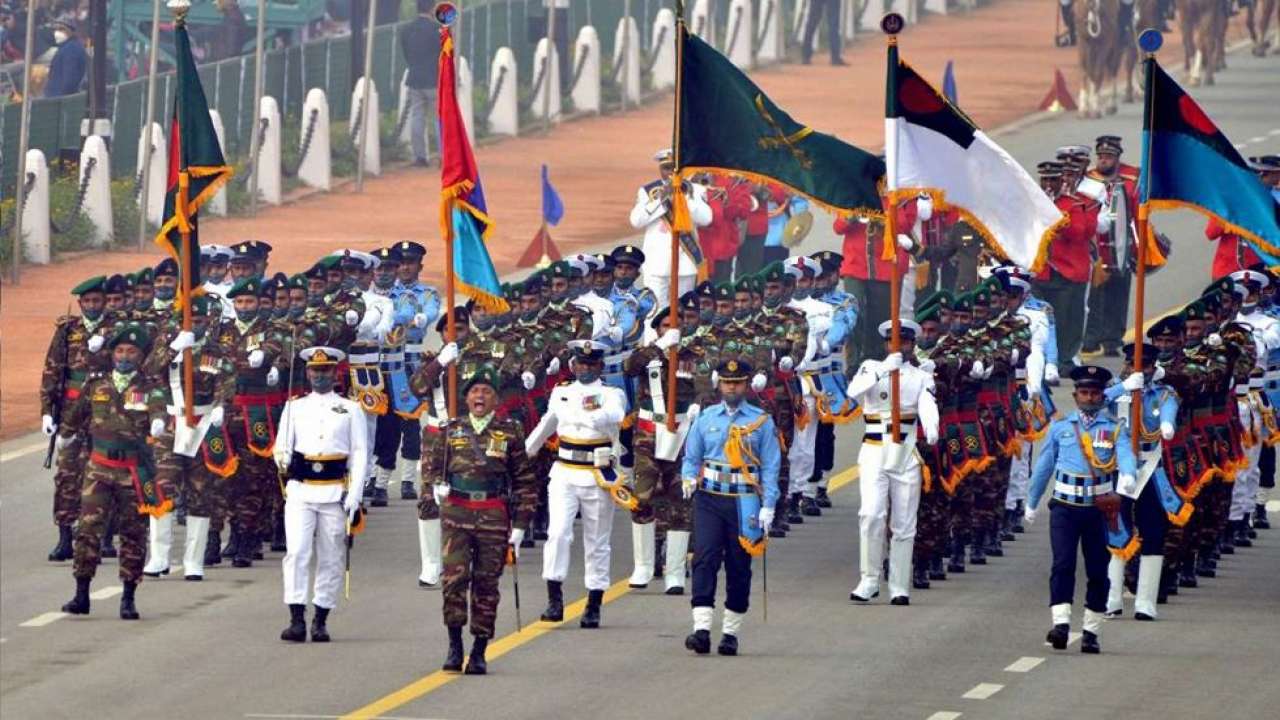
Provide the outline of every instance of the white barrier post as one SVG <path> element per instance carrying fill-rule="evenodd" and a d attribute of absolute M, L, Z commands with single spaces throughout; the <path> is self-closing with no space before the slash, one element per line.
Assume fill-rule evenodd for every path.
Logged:
<path fill-rule="evenodd" d="M 22 219 L 23 251 L 26 261 L 37 264 L 48 264 L 51 259 L 49 209 L 49 181 L 47 164 L 43 152 L 38 149 L 27 150 L 25 169 L 27 173 L 34 176 L 30 191 L 24 198 L 19 187 L 15 202 L 24 203 Z"/>
<path fill-rule="evenodd" d="M 600 113 L 601 107 L 600 40 L 594 27 L 588 25 L 581 28 L 575 41 L 574 60 L 574 69 L 580 68 L 570 94 L 575 109 L 579 112 Z M 663 11 L 659 11 L 660 18 Z"/>
<path fill-rule="evenodd" d="M 695 0 L 689 22 L 690 31 L 711 46 L 715 48 L 714 31 L 711 14 L 710 0 Z"/>
<path fill-rule="evenodd" d="M 621 90 L 629 104 L 639 104 L 641 96 L 641 67 L 640 42 L 638 26 L 633 16 L 625 16 L 620 18 L 616 29 L 613 60 L 615 69 L 621 63 L 626 63 L 619 75 Z M 625 47 L 626 53 L 625 61 L 622 54 Z"/>
<path fill-rule="evenodd" d="M 880 3 L 866 2 L 862 5 L 862 11 L 859 15 L 857 22 L 857 26 L 864 29 L 871 29 L 878 28 L 882 13 Z"/>
<path fill-rule="evenodd" d="M 859 0 L 843 0 L 841 6 L 840 20 L 843 39 L 847 41 L 855 39 L 857 35 L 859 19 Z"/>
<path fill-rule="evenodd" d="M 901 14 L 905 20 L 907 25 L 911 25 L 917 23 L 917 5 L 916 0 L 891 0 L 890 12 L 895 12 Z"/>
<path fill-rule="evenodd" d="M 93 226 L 92 244 L 98 248 L 110 242 L 113 234 L 113 220 L 110 187 L 110 172 L 109 155 L 104 141 L 100 136 L 93 135 L 86 138 L 80 157 L 79 183 L 84 186 L 86 172 L 90 172 L 82 206 L 83 211 Z M 88 170 L 92 163 L 92 172 Z"/>
<path fill-rule="evenodd" d="M 925 0 L 925 11 L 942 15 L 946 15 L 948 2 L 947 0 Z"/>
<path fill-rule="evenodd" d="M 357 121 L 357 111 L 364 109 L 361 101 L 365 96 L 367 86 L 370 105 L 367 115 L 369 122 L 361 124 L 360 131 L 365 134 L 365 152 L 364 172 L 373 175 L 380 175 L 380 160 L 379 131 L 378 124 L 380 115 L 378 111 L 378 93 L 375 82 L 370 82 L 363 76 L 357 80 L 353 94 L 349 117 L 349 128 L 355 128 Z M 354 142 L 357 147 L 359 142 Z M 353 135 L 353 141 L 357 140 Z"/>
<path fill-rule="evenodd" d="M 261 198 L 268 204 L 279 205 L 282 199 L 281 117 L 278 105 L 275 99 L 264 95 L 261 99 L 259 118 L 266 121 L 267 125 L 258 149 L 258 158 L 255 176 L 256 186 Z"/>
<path fill-rule="evenodd" d="M 491 103 L 487 120 L 491 134 L 518 136 L 519 123 L 517 99 L 517 68 L 515 56 L 509 47 L 499 47 L 492 61 L 488 91 Z"/>
<path fill-rule="evenodd" d="M 228 213 L 227 196 L 227 183 L 221 187 L 202 209 L 207 211 L 212 215 L 225 217 Z M 220 147 L 225 151 L 226 147 L 224 126 L 219 112 L 214 109 L 209 109 L 210 117 Z M 167 178 L 167 165 L 166 172 L 160 175 L 152 175 L 153 183 L 159 184 L 158 178 Z M 168 151 L 162 147 L 161 153 Z M 160 140 L 163 144 L 163 136 Z"/>
<path fill-rule="evenodd" d="M 306 139 L 308 125 L 314 112 L 316 117 L 306 154 L 302 157 L 296 176 L 308 186 L 326 191 L 331 188 L 331 163 L 329 106 L 324 91 L 319 88 L 312 88 L 308 92 L 304 102 L 302 121 L 302 134 L 300 138 L 300 146 Z"/>
<path fill-rule="evenodd" d="M 725 54 L 736 67 L 745 70 L 750 70 L 754 65 L 754 26 L 751 0 L 732 0 L 729 11 L 729 17 L 725 41 L 726 45 Z"/>
<path fill-rule="evenodd" d="M 151 132 L 152 150 L 150 156 L 150 179 L 147 189 L 146 208 L 147 222 L 157 227 L 162 223 L 167 185 L 168 170 L 166 137 L 163 129 L 159 123 L 153 122 Z M 142 172 L 145 156 L 147 131 L 145 125 L 140 131 L 135 168 Z M 136 201 L 140 208 L 142 204 L 142 192 L 139 190 Z"/>
<path fill-rule="evenodd" d="M 810 5 L 809 0 L 797 0 L 795 6 L 793 20 L 794 40 L 797 45 L 803 45 L 805 31 L 805 27 L 808 21 L 810 10 Z M 871 6 L 872 2 L 867 2 L 867 6 Z M 817 42 L 817 37 L 815 37 L 815 46 Z"/>
<path fill-rule="evenodd" d="M 651 86 L 654 91 L 674 87 L 676 71 L 675 62 L 675 47 L 676 21 L 674 13 L 669 8 L 662 8 L 657 12 L 653 25 L 649 52 L 654 58 L 651 70 Z"/>
<path fill-rule="evenodd" d="M 756 59 L 758 63 L 763 64 L 776 63 L 782 61 L 785 56 L 782 27 L 782 13 L 781 0 L 761 0 L 760 21 L 761 28 L 759 36 L 760 42 Z"/>
<path fill-rule="evenodd" d="M 535 81 L 542 75 L 539 85 L 534 89 L 531 110 L 534 117 L 540 119 L 558 120 L 561 110 L 561 95 L 559 65 L 557 50 L 545 37 L 539 40 L 535 49 L 532 71 L 535 75 Z M 552 93 L 547 97 L 548 92 Z"/>
<path fill-rule="evenodd" d="M 464 126 L 468 135 L 469 142 L 474 146 L 475 142 L 473 130 L 474 120 L 473 78 L 467 58 L 459 55 L 456 59 L 456 70 L 457 84 L 456 91 L 460 112 Z M 428 127 L 432 124 L 430 115 L 428 121 Z"/>
<path fill-rule="evenodd" d="M 406 108 L 408 101 L 408 88 L 407 84 L 408 70 L 406 69 L 402 76 L 401 81 L 398 85 L 397 122 L 401 118 L 405 118 L 397 139 L 400 145 L 410 148 L 412 140 L 410 126 L 411 125 L 406 116 Z"/>

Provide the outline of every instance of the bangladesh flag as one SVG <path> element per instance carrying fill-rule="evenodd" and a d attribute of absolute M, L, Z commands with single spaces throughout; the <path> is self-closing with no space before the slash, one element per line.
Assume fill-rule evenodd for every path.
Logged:
<path fill-rule="evenodd" d="M 169 139 L 169 161 L 163 225 L 154 240 L 178 262 L 182 279 L 181 287 L 196 289 L 200 284 L 197 227 L 198 210 L 231 178 L 233 170 L 226 162 L 211 120 L 206 99 L 192 54 L 185 21 L 179 19 L 175 31 L 176 78 L 177 85 L 171 119 Z M 180 295 L 179 303 L 188 300 Z"/>

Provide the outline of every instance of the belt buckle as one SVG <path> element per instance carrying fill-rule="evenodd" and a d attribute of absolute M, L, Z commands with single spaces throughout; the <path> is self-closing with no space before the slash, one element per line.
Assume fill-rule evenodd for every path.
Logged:
<path fill-rule="evenodd" d="M 468 493 L 469 500 L 477 502 L 483 501 L 487 499 L 487 493 L 480 491 L 472 491 Z"/>

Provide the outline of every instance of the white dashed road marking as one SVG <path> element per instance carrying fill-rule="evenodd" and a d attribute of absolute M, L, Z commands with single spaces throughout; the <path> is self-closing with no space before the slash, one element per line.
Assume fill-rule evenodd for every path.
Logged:
<path fill-rule="evenodd" d="M 42 627 L 68 616 L 68 614 L 60 611 L 54 611 L 42 614 L 20 624 L 19 627 L 26 627 L 35 628 Z"/>
<path fill-rule="evenodd" d="M 939 711 L 929 716 L 926 720 L 955 720 L 961 717 L 962 713 L 951 711 Z"/>
<path fill-rule="evenodd" d="M 1003 689 L 1004 685 L 992 683 L 980 683 L 962 696 L 965 699 L 986 700 Z"/>
<path fill-rule="evenodd" d="M 1030 671 L 1040 665 L 1045 659 L 1041 657 L 1033 657 L 1027 656 L 1021 658 L 1003 669 L 1005 672 L 1020 673 L 1025 673 Z"/>
<path fill-rule="evenodd" d="M 102 588 L 89 594 L 92 600 L 104 600 L 115 596 L 121 594 L 123 589 L 122 586 L 116 585 Z"/>

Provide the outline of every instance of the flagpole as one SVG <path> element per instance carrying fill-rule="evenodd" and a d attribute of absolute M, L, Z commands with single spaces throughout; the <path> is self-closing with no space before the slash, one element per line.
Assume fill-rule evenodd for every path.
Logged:
<path fill-rule="evenodd" d="M 1146 197 L 1149 184 L 1150 162 L 1150 146 L 1147 135 L 1151 126 L 1151 115 L 1155 106 L 1154 97 L 1153 69 L 1156 61 L 1155 54 L 1162 42 L 1160 32 L 1153 30 L 1145 30 L 1138 41 L 1144 53 L 1144 131 L 1140 175 L 1140 193 L 1136 224 L 1137 240 L 1134 317 L 1134 343 L 1133 366 L 1140 373 L 1143 366 L 1143 321 L 1145 314 L 1145 286 L 1149 208 Z M 1142 390 L 1133 391 L 1131 403 L 1130 432 L 1135 455 L 1139 453 L 1143 414 Z"/>
<path fill-rule="evenodd" d="M 193 259 L 189 256 L 192 252 L 191 241 L 191 229 L 188 218 L 188 195 L 190 178 L 187 171 L 180 172 L 175 209 L 178 217 L 182 251 L 182 260 L 179 270 L 182 306 L 182 331 L 191 333 L 193 329 L 192 302 L 192 279 L 190 270 Z M 183 396 L 183 405 L 184 419 L 188 427 L 196 427 L 193 404 L 194 386 L 193 351 L 187 347 L 183 352 L 183 381 L 185 389 Z"/>
<path fill-rule="evenodd" d="M 896 138 L 890 138 L 886 132 L 886 190 L 884 232 L 884 252 L 881 257 L 890 259 L 890 305 L 891 320 L 890 352 L 898 354 L 901 350 L 901 325 L 900 314 L 901 278 L 897 270 L 898 252 L 896 237 L 897 186 L 896 167 Z M 895 13 L 891 13 L 882 20 L 881 27 L 886 34 L 887 48 L 887 73 L 894 73 L 897 62 L 897 36 L 904 24 L 903 18 Z M 891 403 L 891 419 L 890 434 L 893 441 L 897 441 L 901 417 L 900 400 L 900 372 L 895 370 L 890 373 Z M 895 102 L 893 85 L 886 81 L 887 106 Z"/>
<path fill-rule="evenodd" d="M 446 309 L 446 343 L 456 343 L 456 333 L 455 296 L 456 292 L 454 266 L 454 234 L 453 225 L 454 203 L 453 199 L 446 199 L 446 216 L 448 220 L 445 241 L 445 258 L 446 274 L 445 295 Z M 449 419 L 457 418 L 457 365 L 456 361 L 449 365 L 447 372 L 447 401 Z"/>

